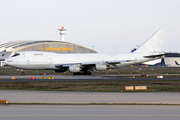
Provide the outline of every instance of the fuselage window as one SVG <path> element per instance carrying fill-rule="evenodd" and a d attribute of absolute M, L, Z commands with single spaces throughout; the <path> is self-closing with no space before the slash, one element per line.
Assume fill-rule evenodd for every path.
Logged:
<path fill-rule="evenodd" d="M 21 53 L 17 53 L 12 56 L 13 57 L 21 55 L 19 54 Z"/>
<path fill-rule="evenodd" d="M 2 54 L 3 57 L 5 54 Z"/>

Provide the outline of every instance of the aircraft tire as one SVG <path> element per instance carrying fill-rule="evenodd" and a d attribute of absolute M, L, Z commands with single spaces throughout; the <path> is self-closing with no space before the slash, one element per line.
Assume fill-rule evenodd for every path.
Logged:
<path fill-rule="evenodd" d="M 73 73 L 73 75 L 77 75 L 77 73 Z"/>
<path fill-rule="evenodd" d="M 83 72 L 73 73 L 73 75 L 91 75 L 93 74 L 89 71 L 87 71 Z"/>
<path fill-rule="evenodd" d="M 91 73 L 90 71 L 88 75 L 92 75 L 92 71 Z"/>
<path fill-rule="evenodd" d="M 91 75 L 93 74 L 89 71 L 87 71 L 82 74 L 84 75 Z"/>
<path fill-rule="evenodd" d="M 73 73 L 73 75 L 82 75 L 81 72 L 76 72 L 78 73 Z"/>
<path fill-rule="evenodd" d="M 24 76 L 24 72 L 21 72 L 21 76 Z"/>

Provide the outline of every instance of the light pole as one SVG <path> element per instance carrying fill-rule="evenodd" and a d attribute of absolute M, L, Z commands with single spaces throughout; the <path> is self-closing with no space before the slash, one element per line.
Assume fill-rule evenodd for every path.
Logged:
<path fill-rule="evenodd" d="M 92 46 L 93 51 L 94 49 L 94 47 L 96 46 Z"/>

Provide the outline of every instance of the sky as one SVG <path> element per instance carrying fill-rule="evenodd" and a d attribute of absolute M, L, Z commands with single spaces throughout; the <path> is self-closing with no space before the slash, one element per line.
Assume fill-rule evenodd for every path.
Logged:
<path fill-rule="evenodd" d="M 0 0 L 0 44 L 13 41 L 20 40 L 60 40 L 60 37 L 58 29 L 62 26 L 66 29 L 65 40 L 67 42 L 78 44 L 93 49 L 101 53 L 129 52 L 138 45 L 142 44 L 158 30 L 161 28 L 168 28 L 168 34 L 162 51 L 169 52 L 180 52 L 180 9 L 180 0 Z"/>

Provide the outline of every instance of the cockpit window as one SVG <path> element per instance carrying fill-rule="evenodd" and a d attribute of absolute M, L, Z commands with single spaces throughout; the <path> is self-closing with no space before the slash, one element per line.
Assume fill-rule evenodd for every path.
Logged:
<path fill-rule="evenodd" d="M 21 53 L 16 53 L 12 56 L 11 57 L 19 56 L 20 54 Z"/>

